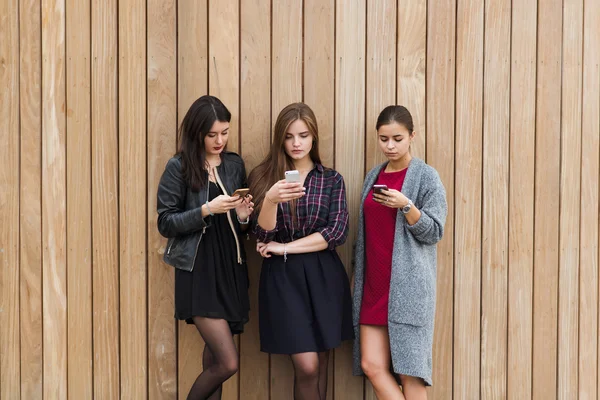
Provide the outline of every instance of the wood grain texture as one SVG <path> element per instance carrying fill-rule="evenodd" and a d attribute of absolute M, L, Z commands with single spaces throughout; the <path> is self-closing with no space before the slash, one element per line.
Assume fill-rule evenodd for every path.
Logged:
<path fill-rule="evenodd" d="M 91 69 L 90 65 L 91 47 L 91 38 L 90 1 L 66 0 L 66 51 L 67 119 L 66 123 L 67 133 L 66 151 L 67 163 L 67 241 L 68 245 L 67 258 L 68 361 L 68 395 L 70 399 L 93 398 L 92 311 L 92 263 L 91 150 Z"/>
<path fill-rule="evenodd" d="M 455 285 L 454 294 L 454 350 L 461 355 L 454 360 L 453 372 L 454 376 L 454 396 L 459 399 L 478 398 L 480 394 L 481 308 L 481 266 L 482 210 L 482 179 L 483 167 L 482 162 L 483 88 L 484 28 L 484 3 L 476 1 L 458 2 L 457 17 L 456 91 L 455 174 L 455 185 L 457 206 L 455 212 L 456 223 L 454 247 L 455 259 L 454 279 Z"/>
<path fill-rule="evenodd" d="M 42 355 L 42 263 L 41 164 L 42 141 L 41 114 L 41 0 L 23 0 L 19 2 L 20 72 L 20 150 L 21 154 L 20 161 L 20 288 L 20 340 L 21 398 L 43 398 L 42 384 L 43 370 Z"/>
<path fill-rule="evenodd" d="M 178 2 L 177 10 L 178 14 L 178 100 L 178 124 L 180 124 L 192 103 L 199 97 L 208 93 L 208 6 L 206 0 L 185 0 Z M 191 386 L 198 375 L 202 370 L 202 354 L 204 347 L 204 343 L 195 327 L 180 320 L 178 324 L 178 354 L 177 358 L 178 368 L 178 399 L 185 399 Z"/>
<path fill-rule="evenodd" d="M 366 141 L 365 172 L 387 159 L 380 148 L 376 128 L 376 123 L 380 112 L 387 106 L 396 104 L 396 33 L 397 29 L 396 22 L 397 16 L 396 1 L 382 1 L 372 4 L 367 13 L 367 30 L 366 97 Z"/>
<path fill-rule="evenodd" d="M 581 159 L 582 85 L 583 41 L 583 0 L 568 0 L 563 2 L 563 22 L 562 41 L 563 45 L 562 62 L 561 144 L 560 167 L 560 225 L 559 240 L 560 246 L 559 263 L 558 324 L 558 399 L 573 399 L 574 389 L 578 386 L 579 304 L 579 253 L 580 239 L 578 233 L 580 229 Z"/>
<path fill-rule="evenodd" d="M 209 2 L 209 93 L 219 98 L 226 106 L 232 114 L 230 125 L 232 129 L 230 130 L 227 147 L 229 151 L 239 152 L 239 82 L 240 72 L 239 67 L 240 63 L 239 58 L 240 41 L 239 34 L 239 0 L 222 0 L 215 2 Z"/>
<path fill-rule="evenodd" d="M 147 187 L 146 175 L 147 159 L 146 148 L 147 144 L 146 119 L 147 115 L 146 74 L 140 72 L 146 70 L 146 2 L 142 0 L 120 0 L 118 4 L 118 15 L 119 93 L 119 186 L 120 298 L 121 382 L 121 398 L 148 397 L 147 318 L 147 253 L 146 249 Z"/>
<path fill-rule="evenodd" d="M 509 208 L 513 211 L 509 212 L 508 271 L 508 344 L 507 399 L 515 400 L 531 398 L 532 388 L 533 281 L 534 225 L 535 141 L 536 85 L 536 57 L 537 3 L 525 0 L 513 1 L 512 20 L 512 31 L 510 101 L 510 145 Z"/>
<path fill-rule="evenodd" d="M 445 399 L 453 395 L 453 350 L 454 334 L 453 329 L 454 267 L 454 198 L 455 104 L 456 49 L 454 45 L 456 38 L 456 0 L 442 0 L 429 3 L 427 29 L 427 66 L 426 109 L 427 139 L 426 148 L 427 162 L 437 170 L 445 187 L 448 206 L 448 215 L 446 220 L 444 237 L 438 245 L 437 254 L 437 285 L 436 294 L 437 298 L 433 354 L 433 378 L 434 384 L 431 394 L 431 399 Z"/>
<path fill-rule="evenodd" d="M 167 241 L 159 233 L 157 228 L 156 193 L 159 181 L 168 160 L 176 151 L 177 112 L 176 19 L 176 4 L 175 0 L 165 1 L 152 0 L 147 3 L 148 30 L 147 34 L 148 48 L 147 72 L 148 108 L 147 181 L 148 271 L 148 390 L 150 399 L 175 399 L 177 395 L 177 347 L 176 322 L 173 317 L 174 307 L 174 272 L 172 267 L 164 263 L 162 259 Z"/>
<path fill-rule="evenodd" d="M 557 379 L 558 286 L 559 258 L 558 250 L 559 242 L 560 149 L 561 99 L 562 2 L 557 0 L 538 3 L 538 21 L 545 21 L 538 25 L 536 136 L 535 164 L 542 167 L 536 168 L 535 183 L 535 215 L 534 292 L 533 303 L 534 309 L 533 332 L 533 399 L 557 399 Z"/>
<path fill-rule="evenodd" d="M 232 116 L 230 123 L 231 128 L 228 135 L 227 150 L 239 153 L 239 90 L 240 65 L 239 54 L 240 48 L 239 27 L 239 0 L 222 0 L 220 1 L 209 1 L 208 17 L 209 21 L 209 93 L 217 97 L 226 105 Z M 239 373 L 223 383 L 223 399 L 237 399 L 239 390 Z M 235 335 L 234 341 L 239 350 L 239 335 Z"/>
<path fill-rule="evenodd" d="M 271 72 L 272 82 L 272 126 L 274 126 L 277 116 L 281 110 L 290 103 L 303 101 L 302 79 L 303 73 L 303 13 L 302 2 L 291 0 L 272 1 L 272 25 L 271 29 L 272 47 Z"/>
<path fill-rule="evenodd" d="M 245 163 L 247 174 L 260 163 L 269 150 L 271 125 L 270 116 L 271 105 L 270 70 L 271 57 L 270 40 L 270 0 L 258 0 L 241 3 L 241 38 L 240 127 L 241 146 L 240 151 Z M 249 321 L 244 328 L 244 332 L 240 337 L 240 398 L 251 400 L 269 399 L 269 355 L 260 351 L 258 309 L 258 288 L 262 259 L 256 251 L 256 239 L 252 236 L 248 239 L 244 234 L 242 241 L 246 251 L 249 279 L 250 312 Z"/>
<path fill-rule="evenodd" d="M 119 313 L 120 306 L 119 275 L 119 195 L 118 180 L 119 172 L 118 123 L 117 26 L 117 1 L 92 0 L 92 91 L 92 230 L 93 252 L 93 306 L 94 398 L 118 398 L 120 393 L 120 368 Z"/>
<path fill-rule="evenodd" d="M 334 166 L 334 133 L 335 85 L 334 81 L 335 73 L 335 0 L 304 0 L 304 63 L 303 80 L 304 96 L 303 101 L 311 107 L 316 115 L 319 131 L 319 151 L 323 165 L 330 167 Z"/>
<path fill-rule="evenodd" d="M 578 392 L 580 400 L 597 399 L 598 391 L 598 322 L 598 214 L 599 192 L 594 183 L 599 181 L 600 155 L 600 121 L 598 117 L 600 113 L 600 35 L 594 33 L 594 29 L 600 26 L 600 2 L 584 1 L 583 40 L 583 86 L 582 109 L 581 197 L 579 281 L 579 374 Z"/>
<path fill-rule="evenodd" d="M 427 35 L 427 0 L 399 0 L 397 14 L 397 104 L 403 105 L 410 111 L 413 118 L 414 129 L 417 135 L 411 146 L 411 154 L 424 160 L 426 156 L 426 99 L 425 90 Z"/>
<path fill-rule="evenodd" d="M 19 271 L 19 206 L 20 202 L 19 149 L 19 119 L 20 115 L 19 98 L 19 16 L 19 0 L 11 0 L 0 3 L 0 85 L 3 89 L 0 95 L 0 140 L 2 144 L 0 151 L 0 227 L 0 320 L 0 398 L 18 398 L 21 392 L 20 361 L 20 342 Z"/>
<path fill-rule="evenodd" d="M 336 170 L 343 176 L 346 183 L 346 195 L 350 215 L 357 215 L 364 174 L 364 162 L 355 162 L 365 159 L 366 100 L 365 99 L 367 16 L 366 2 L 362 0 L 354 0 L 349 2 L 336 1 L 336 64 L 335 125 L 336 133 L 335 148 Z M 352 342 L 345 343 L 335 351 L 335 364 L 334 399 L 361 399 L 363 395 L 363 378 L 353 377 L 351 373 L 352 357 Z M 352 270 L 351 259 L 357 230 L 356 219 L 351 219 L 349 225 L 350 232 L 345 245 L 336 248 L 349 274 Z"/>
<path fill-rule="evenodd" d="M 509 204 L 509 163 L 510 101 L 510 54 L 511 42 L 505 39 L 511 36 L 511 0 L 485 2 L 484 80 L 483 141 L 483 207 L 482 224 L 481 347 L 481 399 L 506 399 L 507 375 L 508 262 L 508 243 L 509 215 L 506 211 Z"/>
<path fill-rule="evenodd" d="M 272 43 L 271 74 L 271 126 L 275 125 L 278 115 L 282 109 L 290 103 L 303 101 L 302 79 L 303 73 L 303 13 L 302 2 L 291 0 L 284 0 L 272 2 L 272 17 L 271 37 Z M 270 355 L 270 395 L 272 399 L 283 398 L 289 398 L 293 392 L 293 366 L 288 356 L 280 355 Z"/>
<path fill-rule="evenodd" d="M 42 7 L 42 173 L 43 259 L 43 351 L 44 369 L 43 387 L 44 398 L 67 398 L 67 278 L 66 195 L 66 127 L 65 108 L 66 104 L 65 91 L 65 0 L 42 0 Z"/>

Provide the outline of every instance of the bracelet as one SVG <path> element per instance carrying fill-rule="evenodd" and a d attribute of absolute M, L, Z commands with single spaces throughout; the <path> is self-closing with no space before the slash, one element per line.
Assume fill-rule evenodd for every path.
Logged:
<path fill-rule="evenodd" d="M 208 199 L 205 203 L 205 204 L 210 215 L 210 216 L 214 216 L 214 214 L 212 213 L 210 209 Z"/>
<path fill-rule="evenodd" d="M 284 259 L 284 262 L 288 261 L 287 260 L 287 254 L 286 243 L 283 243 L 284 249 L 283 255 Z"/>
<path fill-rule="evenodd" d="M 249 224 L 249 214 L 244 222 L 240 220 L 238 215 L 236 214 L 237 219 L 238 221 L 241 225 L 245 225 Z"/>

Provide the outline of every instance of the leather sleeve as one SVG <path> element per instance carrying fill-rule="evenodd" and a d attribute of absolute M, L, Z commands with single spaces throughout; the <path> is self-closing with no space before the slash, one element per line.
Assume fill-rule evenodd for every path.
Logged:
<path fill-rule="evenodd" d="M 176 158 L 172 158 L 167 164 L 159 183 L 157 194 L 157 207 L 158 217 L 157 224 L 159 233 L 163 236 L 167 238 L 175 237 L 190 234 L 204 228 L 208 225 L 202 215 L 201 206 L 190 210 L 185 209 L 187 186 L 181 174 L 181 161 Z"/>

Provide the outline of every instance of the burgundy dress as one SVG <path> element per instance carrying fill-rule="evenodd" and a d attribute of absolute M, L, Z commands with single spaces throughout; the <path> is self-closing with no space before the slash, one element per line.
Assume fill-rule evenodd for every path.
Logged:
<path fill-rule="evenodd" d="M 360 316 L 360 324 L 388 326 L 388 305 L 391 275 L 392 256 L 397 213 L 399 209 L 386 207 L 374 201 L 372 188 L 364 203 L 365 229 L 365 273 L 364 288 Z M 385 184 L 389 188 L 401 191 L 406 174 L 407 168 L 403 170 L 389 173 L 381 171 L 375 184 Z"/>

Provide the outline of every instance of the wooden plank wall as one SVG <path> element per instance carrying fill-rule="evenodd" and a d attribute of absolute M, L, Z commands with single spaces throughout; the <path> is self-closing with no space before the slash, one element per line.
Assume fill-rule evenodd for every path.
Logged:
<path fill-rule="evenodd" d="M 445 236 L 438 248 L 438 285 L 432 399 L 600 399 L 599 297 L 600 105 L 600 3 L 596 0 L 301 0 L 4 0 L 0 1 L 0 325 L 0 399 L 183 399 L 201 368 L 202 341 L 194 328 L 173 319 L 173 270 L 161 262 L 166 241 L 156 231 L 156 186 L 166 162 L 177 149 L 176 129 L 192 101 L 206 92 L 220 97 L 233 113 L 230 149 L 242 154 L 249 172 L 269 150 L 271 130 L 279 111 L 290 102 L 303 101 L 314 108 L 319 122 L 321 159 L 345 175 L 351 215 L 356 216 L 363 175 L 383 159 L 377 147 L 374 124 L 380 110 L 388 104 L 404 104 L 412 111 L 418 135 L 412 152 L 437 168 L 446 187 L 449 209 Z M 225 384 L 223 399 L 291 399 L 293 370 L 287 358 L 260 353 L 258 339 L 257 291 L 260 262 L 251 240 L 245 242 L 249 256 L 251 321 L 236 341 L 241 353 L 240 372 Z M 351 346 L 348 342 L 331 354 L 328 399 L 376 399 L 370 382 L 351 375 Z M 351 238 L 339 251 L 350 273 L 356 218 L 351 218 Z"/>

